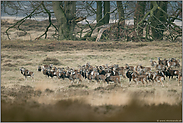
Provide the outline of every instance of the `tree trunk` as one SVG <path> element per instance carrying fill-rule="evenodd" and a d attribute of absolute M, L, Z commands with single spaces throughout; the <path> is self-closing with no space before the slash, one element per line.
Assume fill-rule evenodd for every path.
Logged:
<path fill-rule="evenodd" d="M 104 17 L 105 15 L 104 20 L 104 24 L 108 24 L 110 19 L 110 14 L 107 12 L 110 12 L 110 1 L 104 1 Z M 106 13 L 107 13 L 107 14 L 106 15 Z"/>
<path fill-rule="evenodd" d="M 123 6 L 122 1 L 117 1 L 117 6 L 119 19 L 117 29 L 118 27 L 117 39 L 121 38 L 120 37 L 120 31 L 121 33 L 120 29 L 122 28 L 123 31 L 124 29 L 125 23 L 125 19 Z"/>
<path fill-rule="evenodd" d="M 155 17 L 151 17 L 151 26 L 152 24 L 153 28 L 151 28 L 153 38 L 156 40 L 163 40 L 163 34 L 164 30 L 162 30 L 166 28 L 165 25 L 165 24 L 167 20 L 167 15 L 164 14 L 161 10 L 157 9 L 153 14 Z M 158 6 L 166 12 L 167 12 L 167 3 L 169 2 L 163 1 L 158 1 L 156 2 Z M 151 3 L 151 7 L 152 9 L 154 5 L 152 1 Z"/>
<path fill-rule="evenodd" d="M 122 1 L 117 1 L 117 6 L 119 19 L 119 22 L 121 22 L 121 25 L 124 29 L 125 22 L 124 11 Z"/>
<path fill-rule="evenodd" d="M 71 1 L 73 2 L 69 1 L 64 1 L 65 7 L 64 5 L 65 11 L 65 12 L 67 20 L 67 25 L 68 29 L 67 30 L 68 32 L 67 33 L 68 39 L 74 39 L 74 35 L 73 37 L 75 25 L 76 23 L 75 22 L 76 14 L 75 16 L 76 10 L 76 1 Z"/>
<path fill-rule="evenodd" d="M 62 35 L 63 31 L 62 29 L 64 28 L 64 25 L 66 25 L 67 21 L 65 16 L 64 13 L 63 9 L 59 6 L 62 6 L 62 2 L 56 1 L 52 1 L 53 8 L 55 16 L 57 20 L 58 26 L 58 34 L 59 34 L 58 38 L 59 40 L 63 40 L 64 39 L 64 35 Z M 63 24 L 64 23 L 66 24 Z"/>
<path fill-rule="evenodd" d="M 97 1 L 97 16 L 96 14 L 97 17 L 96 18 L 98 24 L 99 23 L 99 27 L 101 24 L 102 26 L 102 22 L 101 20 L 100 24 L 99 21 L 102 19 L 102 1 Z"/>
<path fill-rule="evenodd" d="M 134 15 L 134 27 L 136 28 L 138 23 L 143 19 L 145 11 L 146 3 L 145 1 L 141 2 L 143 1 L 137 1 Z M 143 23 L 139 25 L 140 27 L 140 29 L 138 31 L 138 36 L 141 36 L 139 37 L 143 36 L 143 27 L 144 29 Z"/>
<path fill-rule="evenodd" d="M 58 32 L 59 36 L 58 39 L 60 40 L 69 39 L 73 39 L 73 33 L 75 25 L 75 20 L 74 22 L 76 7 L 76 2 L 65 1 L 63 6 L 63 2 L 57 1 L 53 1 L 52 3 L 54 12 L 58 23 Z"/>

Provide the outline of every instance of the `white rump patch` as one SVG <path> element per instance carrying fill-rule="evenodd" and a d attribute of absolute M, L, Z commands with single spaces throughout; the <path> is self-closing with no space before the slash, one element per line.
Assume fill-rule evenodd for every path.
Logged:
<path fill-rule="evenodd" d="M 115 71 L 113 71 L 114 76 L 115 75 Z"/>
<path fill-rule="evenodd" d="M 94 73 L 94 72 L 93 70 L 91 73 L 92 77 Z"/>

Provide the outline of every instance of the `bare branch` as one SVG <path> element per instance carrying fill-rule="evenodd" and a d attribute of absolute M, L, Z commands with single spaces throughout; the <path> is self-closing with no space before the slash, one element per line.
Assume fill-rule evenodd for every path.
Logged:
<path fill-rule="evenodd" d="M 58 30 L 56 26 L 52 23 L 51 18 L 51 14 L 49 10 L 47 9 L 46 8 L 43 2 L 42 1 L 42 5 L 47 14 L 48 14 L 49 18 L 49 25 L 47 27 L 45 32 L 43 33 L 45 34 L 43 34 L 35 39 L 35 40 L 39 39 L 43 36 L 45 35 L 45 40 L 47 37 L 47 33 L 50 26 L 52 25 L 56 30 L 58 33 Z"/>
<path fill-rule="evenodd" d="M 31 13 L 22 19 L 18 21 L 12 26 L 8 28 L 5 32 L 6 33 L 9 40 L 11 40 L 9 36 L 8 32 L 11 28 L 15 28 L 16 25 L 20 23 L 23 23 L 27 18 L 31 17 L 36 10 L 42 5 L 40 3 Z"/>

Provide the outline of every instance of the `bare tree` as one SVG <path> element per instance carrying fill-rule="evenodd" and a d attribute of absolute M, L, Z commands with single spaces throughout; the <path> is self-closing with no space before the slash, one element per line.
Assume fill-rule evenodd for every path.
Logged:
<path fill-rule="evenodd" d="M 123 41 L 147 41 L 169 39 L 167 40 L 173 41 L 182 36 L 182 28 L 174 23 L 176 19 L 182 21 L 182 1 L 176 1 L 172 2 L 158 1 L 160 2 L 154 1 L 149 2 L 147 1 L 125 1 L 121 2 L 121 1 L 114 2 L 104 1 L 105 2 L 99 1 L 95 2 L 95 1 L 60 1 L 47 2 L 33 1 L 28 1 L 30 7 L 26 8 L 23 2 L 12 2 L 4 1 L 0 3 L 3 11 L 11 15 L 14 15 L 21 12 L 22 13 L 24 12 L 23 19 L 19 20 L 14 24 L 7 28 L 5 32 L 10 40 L 8 31 L 12 28 L 23 31 L 26 35 L 27 33 L 26 29 L 21 28 L 21 26 L 27 19 L 32 18 L 37 15 L 42 14 L 42 16 L 48 17 L 48 24 L 43 34 L 35 39 L 38 39 L 44 36 L 47 38 L 47 34 L 50 27 L 53 26 L 55 29 L 54 39 L 55 38 L 59 40 L 68 39 L 75 40 L 76 37 L 82 40 L 92 36 L 95 29 L 101 30 L 101 37 L 105 33 L 103 37 L 106 39 L 122 40 Z M 117 15 L 117 12 L 119 21 L 113 24 L 108 24 L 109 22 L 110 16 Z M 131 25 L 128 23 L 125 24 L 125 20 L 129 20 L 134 19 L 134 25 Z M 55 15 L 57 22 L 56 26 L 52 23 L 52 19 Z M 97 19 L 97 23 L 93 23 L 85 18 L 93 18 L 93 21 Z M 79 22 L 85 20 L 86 24 L 77 23 Z M 103 26 L 104 22 L 109 26 Z M 142 35 L 144 29 L 145 35 Z M 104 7 L 101 6 L 104 2 Z M 10 7 L 11 9 L 7 11 Z M 106 28 L 102 30 L 102 28 Z"/>
<path fill-rule="evenodd" d="M 125 18 L 123 5 L 122 1 L 117 1 L 116 4 L 117 2 L 118 15 L 119 19 L 117 29 L 118 27 L 117 39 L 121 38 L 120 37 L 120 29 L 123 29 L 124 31 L 125 22 Z"/>
<path fill-rule="evenodd" d="M 110 1 L 104 1 L 104 16 L 106 13 L 106 16 L 104 18 L 104 24 L 108 24 L 110 19 L 110 13 L 109 15 L 110 9 Z"/>
<path fill-rule="evenodd" d="M 125 22 L 124 10 L 123 6 L 122 1 L 117 1 L 117 6 L 119 19 L 119 22 L 122 22 L 121 26 L 124 28 Z"/>
<path fill-rule="evenodd" d="M 161 40 L 167 37 L 172 37 L 173 34 L 177 35 L 173 37 L 175 37 L 169 40 L 173 41 L 179 37 L 183 36 L 182 35 L 182 29 L 174 23 L 169 20 L 171 20 L 176 18 L 177 19 L 182 21 L 182 19 L 178 18 L 179 17 L 174 15 L 172 16 L 167 13 L 167 2 L 163 1 L 159 2 L 155 1 L 151 1 L 151 7 L 149 11 L 147 11 L 143 18 L 138 22 L 136 28 L 135 28 L 137 35 L 138 39 L 141 41 L 139 33 L 139 30 L 141 30 L 141 24 L 144 24 L 146 29 L 146 34 L 145 38 L 147 41 L 150 40 Z M 164 33 L 165 32 L 167 33 Z"/>
<path fill-rule="evenodd" d="M 73 2 L 69 1 L 63 1 L 65 2 L 59 1 L 55 1 L 51 2 L 53 3 L 53 8 L 58 24 L 59 40 L 68 39 L 73 39 L 73 33 L 75 26 L 75 21 L 76 15 L 75 17 L 76 9 L 76 3 L 74 0 Z"/>
<path fill-rule="evenodd" d="M 146 5 L 146 1 L 137 1 L 134 15 L 134 27 L 136 28 L 138 23 L 141 21 L 144 16 L 145 12 Z M 142 29 L 137 30 L 139 31 L 138 34 L 140 37 L 141 37 L 143 33 L 143 29 L 144 27 L 143 23 L 138 26 Z"/>
<path fill-rule="evenodd" d="M 100 21 L 102 18 L 102 1 L 97 1 L 97 10 L 96 19 L 98 24 L 99 22 L 99 25 L 102 25 L 102 21 Z"/>
<path fill-rule="evenodd" d="M 151 17 L 151 23 L 152 27 L 151 29 L 153 38 L 156 40 L 163 40 L 163 32 L 165 31 L 164 29 L 166 28 L 166 24 L 168 17 L 168 15 L 164 13 L 167 13 L 167 3 L 169 2 L 165 1 L 158 1 L 155 3 L 156 2 L 151 2 L 151 8 L 155 7 L 157 6 L 161 8 L 162 9 L 157 9 L 153 11 L 152 10 L 153 14 Z"/>

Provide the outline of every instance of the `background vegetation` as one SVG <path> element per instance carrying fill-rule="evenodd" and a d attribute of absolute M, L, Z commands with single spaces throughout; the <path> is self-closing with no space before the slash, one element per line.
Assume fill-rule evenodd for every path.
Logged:
<path fill-rule="evenodd" d="M 43 2 L 33 2 L 35 1 L 23 2 L 20 1 L 16 2 L 2 1 L 1 4 L 2 9 L 0 10 L 4 13 L 11 15 L 16 15 L 20 14 L 25 17 L 15 23 L 11 26 L 7 28 L 5 32 L 9 40 L 10 39 L 9 32 L 10 29 L 15 28 L 23 33 L 27 35 L 27 29 L 22 29 L 21 26 L 24 23 L 29 19 L 38 16 L 44 16 L 48 17 L 48 23 L 44 30 L 44 32 L 35 39 L 39 39 L 42 37 L 47 38 L 48 32 L 51 26 L 54 28 L 54 34 L 52 34 L 52 37 L 58 40 L 94 40 L 99 41 L 101 38 L 105 40 L 135 41 L 144 41 L 163 40 L 174 41 L 181 40 L 182 34 L 182 28 L 174 23 L 177 21 L 182 21 L 182 1 L 120 1 L 122 2 L 116 1 L 65 1 Z M 127 25 L 129 24 L 124 22 L 128 20 L 134 20 L 133 25 Z M 101 35 L 94 34 L 94 30 L 98 30 Z M 55 17 L 57 22 L 55 25 L 53 22 L 53 17 Z M 109 24 L 110 19 L 113 23 Z M 22 11 L 27 14 L 21 14 Z M 92 23 L 95 21 L 97 23 Z"/>

